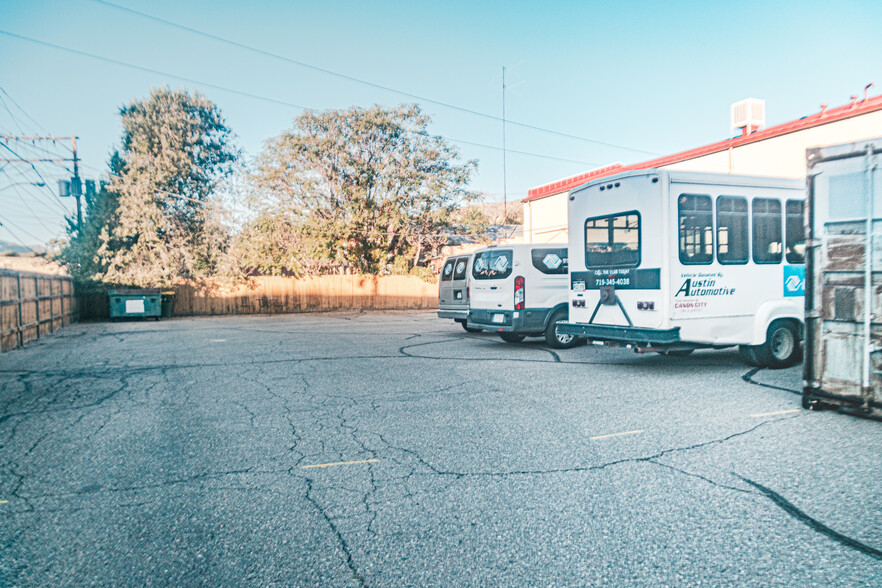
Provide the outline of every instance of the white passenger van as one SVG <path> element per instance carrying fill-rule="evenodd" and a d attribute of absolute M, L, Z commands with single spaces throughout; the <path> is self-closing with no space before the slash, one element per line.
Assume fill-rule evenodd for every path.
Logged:
<path fill-rule="evenodd" d="M 549 345 L 556 348 L 570 348 L 583 341 L 571 335 L 561 335 L 556 332 L 556 324 L 567 320 L 569 287 L 568 270 L 568 249 L 560 244 L 518 244 L 493 246 L 475 251 L 470 277 L 471 293 L 467 327 L 475 329 L 497 332 L 505 342 L 520 342 L 527 336 L 544 336 Z"/>
<path fill-rule="evenodd" d="M 463 255 L 450 257 L 444 262 L 439 280 L 439 309 L 437 314 L 439 318 L 448 318 L 453 319 L 469 332 L 477 332 L 481 329 L 473 329 L 467 326 L 469 307 L 469 273 L 472 262 L 473 255 Z"/>
<path fill-rule="evenodd" d="M 783 367 L 800 361 L 804 310 L 805 245 L 803 211 L 805 195 L 805 181 L 796 180 L 648 169 L 628 172 L 598 180 L 572 190 L 569 196 L 570 321 L 558 326 L 558 332 L 647 351 L 686 355 L 696 348 L 738 346 L 746 361 L 754 365 Z"/>

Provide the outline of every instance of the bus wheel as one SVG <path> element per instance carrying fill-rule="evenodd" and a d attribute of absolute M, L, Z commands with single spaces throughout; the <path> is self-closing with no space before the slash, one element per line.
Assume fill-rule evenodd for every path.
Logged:
<path fill-rule="evenodd" d="M 466 321 L 464 320 L 458 320 L 458 321 L 466 332 L 473 333 L 481 332 L 481 329 L 473 328 L 472 328 L 468 326 Z"/>
<path fill-rule="evenodd" d="M 739 353 L 742 358 L 748 365 L 756 367 L 760 367 L 760 362 L 757 356 L 756 351 L 757 348 L 755 346 L 743 345 L 739 345 Z"/>
<path fill-rule="evenodd" d="M 567 322 L 567 312 L 557 312 L 550 319 L 545 331 L 544 336 L 547 343 L 550 347 L 558 349 L 567 349 L 575 347 L 581 343 L 581 340 L 576 336 L 557 333 L 557 327 L 558 323 Z"/>
<path fill-rule="evenodd" d="M 519 335 L 521 334 L 509 333 L 504 332 L 499 334 L 500 338 L 504 341 L 510 343 L 518 343 L 524 340 L 525 335 Z"/>
<path fill-rule="evenodd" d="M 766 342 L 757 348 L 756 355 L 761 364 L 776 369 L 788 367 L 794 365 L 800 361 L 801 357 L 800 343 L 797 328 L 792 322 L 784 320 L 772 321 L 767 333 Z"/>

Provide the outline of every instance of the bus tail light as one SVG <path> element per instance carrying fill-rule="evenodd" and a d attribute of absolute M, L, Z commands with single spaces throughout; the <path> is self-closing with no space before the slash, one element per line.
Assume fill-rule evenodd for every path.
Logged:
<path fill-rule="evenodd" d="M 522 276 L 517 276 L 514 281 L 514 310 L 524 310 L 525 306 L 525 278 Z"/>

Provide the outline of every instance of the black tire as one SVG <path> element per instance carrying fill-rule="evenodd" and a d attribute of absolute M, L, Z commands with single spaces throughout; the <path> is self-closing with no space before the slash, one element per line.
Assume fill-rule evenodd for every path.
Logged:
<path fill-rule="evenodd" d="M 760 365 L 759 360 L 756 354 L 756 349 L 754 346 L 744 345 L 739 345 L 739 353 L 744 361 L 749 365 L 755 367 L 759 367 Z"/>
<path fill-rule="evenodd" d="M 759 365 L 776 369 L 789 367 L 799 362 L 802 358 L 798 328 L 792 321 L 782 320 L 776 320 L 769 326 L 765 343 L 755 348 L 755 352 Z"/>
<path fill-rule="evenodd" d="M 476 333 L 481 332 L 481 329 L 473 328 L 469 327 L 466 320 L 457 320 L 457 321 L 467 333 Z"/>
<path fill-rule="evenodd" d="M 518 343 L 524 340 L 525 335 L 518 334 L 514 333 L 503 332 L 498 334 L 503 341 L 510 343 Z"/>
<path fill-rule="evenodd" d="M 570 335 L 559 335 L 556 330 L 558 322 L 565 322 L 568 318 L 568 313 L 565 311 L 557 311 L 551 318 L 546 327 L 544 335 L 546 342 L 550 347 L 557 349 L 567 349 L 575 347 L 582 342 L 578 337 Z"/>

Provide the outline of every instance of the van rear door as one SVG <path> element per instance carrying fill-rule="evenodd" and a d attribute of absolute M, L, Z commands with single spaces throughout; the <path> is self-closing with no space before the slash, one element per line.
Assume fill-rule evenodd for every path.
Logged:
<path fill-rule="evenodd" d="M 495 248 L 477 252 L 472 262 L 471 283 L 471 295 L 470 304 L 471 308 L 491 310 L 514 310 L 514 283 L 512 274 L 513 258 L 513 251 L 509 249 L 495 249 Z"/>

